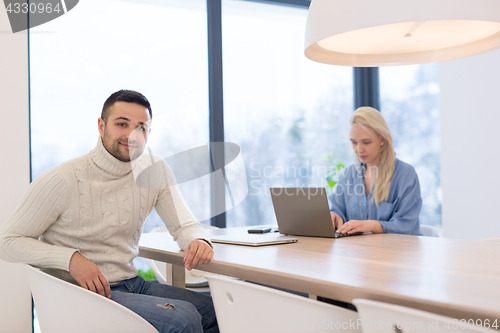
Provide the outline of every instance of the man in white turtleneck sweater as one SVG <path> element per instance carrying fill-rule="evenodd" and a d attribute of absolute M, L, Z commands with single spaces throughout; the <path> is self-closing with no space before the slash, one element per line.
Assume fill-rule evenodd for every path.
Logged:
<path fill-rule="evenodd" d="M 120 90 L 109 97 L 104 104 L 101 116 L 98 121 L 99 137 L 97 147 L 85 155 L 49 170 L 35 180 L 30 186 L 22 201 L 7 222 L 0 234 L 0 257 L 6 261 L 26 263 L 39 267 L 51 274 L 112 299 L 142 316 L 161 332 L 219 332 L 211 298 L 204 295 L 179 288 L 147 282 L 138 276 L 132 262 L 138 254 L 138 242 L 146 218 L 154 207 L 171 234 L 185 252 L 185 268 L 190 269 L 209 262 L 213 255 L 212 245 L 206 232 L 194 217 L 182 198 L 170 168 L 158 157 L 154 177 L 142 177 L 140 185 L 136 180 L 137 175 L 151 165 L 152 156 L 143 153 L 149 135 L 152 113 L 149 101 L 140 93 L 128 90 Z M 167 303 L 172 305 L 173 309 L 157 306 Z"/>

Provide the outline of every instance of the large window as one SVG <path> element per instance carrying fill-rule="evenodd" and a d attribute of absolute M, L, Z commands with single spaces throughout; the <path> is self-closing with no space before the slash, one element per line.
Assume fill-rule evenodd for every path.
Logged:
<path fill-rule="evenodd" d="M 345 162 L 352 161 L 350 150 L 346 145 L 348 129 L 347 120 L 353 109 L 352 68 L 324 65 L 309 60 L 303 54 L 304 35 L 307 9 L 288 7 L 234 0 L 223 0 L 222 5 L 225 140 L 239 144 L 246 166 L 249 193 L 245 201 L 227 212 L 227 226 L 275 223 L 276 219 L 269 193 L 270 186 L 326 186 L 326 173 L 332 168 L 333 160 Z M 325 160 L 330 155 L 332 161 Z"/>
<path fill-rule="evenodd" d="M 85 154 L 95 146 L 98 137 L 97 122 L 104 100 L 114 91 L 125 88 L 137 90 L 145 94 L 152 103 L 154 116 L 149 145 L 154 153 L 164 157 L 205 144 L 209 141 L 207 15 L 206 0 L 121 1 L 103 0 L 86 0 L 62 17 L 31 30 L 30 43 L 32 127 L 32 168 L 34 179 L 50 167 Z M 326 186 L 327 175 L 337 163 L 352 164 L 353 156 L 348 141 L 348 118 L 353 110 L 353 68 L 324 65 L 309 60 L 302 54 L 307 9 L 252 1 L 222 0 L 222 11 L 224 115 L 225 140 L 239 145 L 245 162 L 249 193 L 244 201 L 227 212 L 227 226 L 249 225 L 276 222 L 269 194 L 270 186 Z M 380 70 L 382 100 L 381 109 L 393 132 L 398 157 L 415 166 L 420 178 L 424 203 L 422 223 L 440 225 L 439 125 L 437 65 L 384 68 Z M 210 216 L 210 183 L 208 177 L 180 185 L 181 190 L 194 215 L 205 224 Z M 146 221 L 145 232 L 162 223 L 154 212 Z"/>
<path fill-rule="evenodd" d="M 390 127 L 393 136 L 397 158 L 402 160 L 414 166 L 419 177 L 423 201 L 423 205 L 420 217 L 420 223 L 435 226 L 441 226 L 441 210 L 442 196 L 440 170 L 440 148 L 439 93 L 438 64 L 429 64 L 425 65 L 418 65 L 380 68 L 381 110 Z"/>
<path fill-rule="evenodd" d="M 98 138 L 97 123 L 105 99 L 112 93 L 120 89 L 132 89 L 142 93 L 152 102 L 153 120 L 149 144 L 153 152 L 165 158 L 176 153 L 205 144 L 208 140 L 208 91 L 206 6 L 204 0 L 162 1 L 127 1 L 87 0 L 80 1 L 76 8 L 60 18 L 31 30 L 30 43 L 32 132 L 32 168 L 34 179 L 50 167 L 85 154 L 95 146 Z M 179 187 L 193 212 L 200 219 L 210 214 L 209 180 L 202 179 Z M 154 212 L 146 221 L 145 232 L 162 222 Z"/>

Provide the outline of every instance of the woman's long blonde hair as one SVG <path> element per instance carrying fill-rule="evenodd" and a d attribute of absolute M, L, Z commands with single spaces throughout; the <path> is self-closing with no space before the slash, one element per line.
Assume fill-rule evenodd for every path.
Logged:
<path fill-rule="evenodd" d="M 377 135 L 384 138 L 385 142 L 381 149 L 378 167 L 376 174 L 376 179 L 372 188 L 372 194 L 374 202 L 378 206 L 380 202 L 385 201 L 388 199 L 391 181 L 395 171 L 395 156 L 392 136 L 389 128 L 385 120 L 379 111 L 371 107 L 359 107 L 351 116 L 349 122 L 351 126 L 358 126 L 367 127 L 373 129 Z M 355 154 L 355 164 L 359 171 L 360 162 L 358 156 Z"/>

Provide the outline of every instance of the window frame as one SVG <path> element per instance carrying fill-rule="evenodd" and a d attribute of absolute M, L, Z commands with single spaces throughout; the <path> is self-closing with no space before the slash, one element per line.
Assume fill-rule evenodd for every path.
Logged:
<path fill-rule="evenodd" d="M 209 132 L 210 142 L 224 142 L 224 116 L 223 93 L 223 80 L 222 37 L 221 0 L 207 0 L 208 48 L 209 90 Z M 354 103 L 355 109 L 361 106 L 370 106 L 380 110 L 380 101 L 378 67 L 354 67 L 353 70 Z M 225 211 L 225 195 L 221 196 L 226 190 L 211 179 L 211 195 L 210 199 L 212 211 Z M 311 0 L 241 0 L 245 1 L 277 5 L 282 6 L 292 6 L 296 7 L 309 8 Z M 210 224 L 224 229 L 227 225 L 226 220 L 226 214 L 223 213 L 211 218 Z M 225 166 L 223 154 L 213 160 L 213 167 L 217 170 L 216 166 Z"/>

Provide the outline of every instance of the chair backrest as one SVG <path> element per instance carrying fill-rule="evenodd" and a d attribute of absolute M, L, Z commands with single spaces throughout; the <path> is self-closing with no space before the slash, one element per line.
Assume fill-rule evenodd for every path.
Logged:
<path fill-rule="evenodd" d="M 282 291 L 250 283 L 217 276 L 207 276 L 220 330 L 221 333 L 243 333 L 252 332 L 267 333 L 290 332 L 323 332 L 327 330 L 336 328 L 343 331 L 360 332 L 355 326 L 358 316 L 356 312 L 296 295 Z"/>
<path fill-rule="evenodd" d="M 26 269 L 40 325 L 42 332 L 57 333 L 65 333 L 69 332 L 76 333 L 103 332 L 109 333 L 113 332 L 120 333 L 126 332 L 159 333 L 156 329 L 144 319 L 127 308 L 111 300 L 65 281 L 61 280 L 43 272 L 36 268 L 26 265 Z"/>
<path fill-rule="evenodd" d="M 432 226 L 424 225 L 420 225 L 420 231 L 421 231 L 423 236 L 435 237 L 439 237 L 442 238 L 443 236 L 443 230 Z"/>
<path fill-rule="evenodd" d="M 476 326 L 472 322 L 468 325 L 460 322 L 460 320 L 406 307 L 380 302 L 362 299 L 354 299 L 353 302 L 360 316 L 363 333 L 450 333 L 458 331 L 464 333 L 483 333 L 492 332 L 490 330 Z"/>

